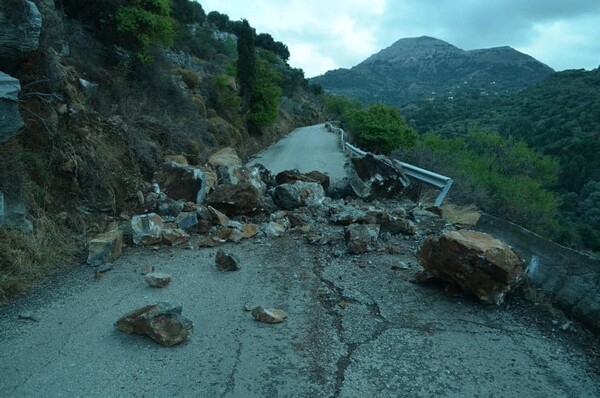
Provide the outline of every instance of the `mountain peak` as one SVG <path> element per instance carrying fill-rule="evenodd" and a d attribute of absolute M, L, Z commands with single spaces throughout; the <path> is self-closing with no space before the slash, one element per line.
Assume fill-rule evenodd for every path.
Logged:
<path fill-rule="evenodd" d="M 554 72 L 551 68 L 535 59 L 508 46 L 466 51 L 442 40 L 428 36 L 401 39 L 352 68 L 328 72 L 314 79 L 330 92 L 357 98 L 366 103 L 383 102 L 393 105 L 399 105 L 416 100 L 440 96 L 452 96 L 458 91 L 466 89 L 478 91 L 485 94 L 502 94 L 520 90 L 544 78 Z"/>
<path fill-rule="evenodd" d="M 463 53 L 464 51 L 442 40 L 428 36 L 422 36 L 418 37 L 404 38 L 397 41 L 390 46 L 371 56 L 362 63 L 367 64 L 379 61 L 383 61 L 394 62 L 410 58 L 417 58 L 428 57 L 440 53 Z"/>

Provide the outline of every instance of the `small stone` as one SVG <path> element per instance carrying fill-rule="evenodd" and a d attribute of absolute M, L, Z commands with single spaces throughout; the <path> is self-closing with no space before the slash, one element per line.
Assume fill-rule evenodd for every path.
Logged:
<path fill-rule="evenodd" d="M 190 235 L 180 229 L 176 228 L 174 229 L 164 229 L 162 233 L 162 238 L 164 243 L 173 246 L 179 245 L 187 243 L 190 239 Z"/>
<path fill-rule="evenodd" d="M 198 246 L 201 247 L 214 247 L 219 246 L 222 242 L 220 238 L 216 237 L 214 237 L 206 236 L 199 241 Z"/>
<path fill-rule="evenodd" d="M 36 322 L 39 322 L 39 319 L 37 315 L 32 312 L 27 311 L 27 312 L 20 313 L 18 316 L 19 319 L 24 320 L 28 320 Z"/>
<path fill-rule="evenodd" d="M 253 317 L 260 322 L 272 324 L 279 323 L 283 322 L 287 315 L 283 310 L 270 308 L 265 308 L 258 306 L 253 309 L 252 312 Z"/>
<path fill-rule="evenodd" d="M 141 275 L 145 275 L 150 273 L 154 271 L 154 266 L 146 264 L 146 265 L 143 266 L 141 271 Z"/>
<path fill-rule="evenodd" d="M 145 281 L 149 286 L 158 288 L 162 288 L 168 285 L 172 280 L 171 275 L 165 273 L 157 272 L 153 272 L 145 275 Z"/>
<path fill-rule="evenodd" d="M 219 249 L 216 255 L 215 262 L 218 268 L 223 271 L 234 271 L 239 269 L 239 262 L 235 256 L 231 254 L 225 252 L 221 249 Z"/>
<path fill-rule="evenodd" d="M 247 223 L 248 224 L 243 224 L 242 228 L 243 236 L 246 239 L 254 237 L 260 230 L 258 225 L 257 224 Z"/>

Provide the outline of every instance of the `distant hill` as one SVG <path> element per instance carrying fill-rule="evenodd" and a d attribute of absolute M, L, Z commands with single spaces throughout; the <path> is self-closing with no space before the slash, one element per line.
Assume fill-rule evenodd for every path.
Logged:
<path fill-rule="evenodd" d="M 466 51 L 436 38 L 424 36 L 416 38 L 404 38 L 350 69 L 336 69 L 311 80 L 320 83 L 326 91 L 359 99 L 365 103 L 383 102 L 392 105 L 401 105 L 417 100 L 453 96 L 464 89 L 475 89 L 486 94 L 503 94 L 517 91 L 537 82 L 553 73 L 553 69 L 531 57 L 517 51 L 510 47 L 503 47 Z"/>

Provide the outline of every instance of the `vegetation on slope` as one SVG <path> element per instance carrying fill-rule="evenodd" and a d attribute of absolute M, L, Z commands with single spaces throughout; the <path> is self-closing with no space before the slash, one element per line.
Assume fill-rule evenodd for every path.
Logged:
<path fill-rule="evenodd" d="M 417 103 L 403 108 L 402 112 L 406 115 L 410 125 L 422 133 L 435 132 L 445 136 L 462 135 L 474 128 L 483 128 L 496 131 L 504 137 L 514 137 L 524 140 L 532 147 L 556 159 L 560 165 L 556 181 L 551 187 L 558 197 L 561 229 L 555 237 L 562 242 L 578 247 L 600 251 L 600 155 L 600 68 L 591 71 L 575 70 L 560 72 L 514 95 L 494 97 L 482 95 L 478 92 L 466 92 L 449 99 Z"/>

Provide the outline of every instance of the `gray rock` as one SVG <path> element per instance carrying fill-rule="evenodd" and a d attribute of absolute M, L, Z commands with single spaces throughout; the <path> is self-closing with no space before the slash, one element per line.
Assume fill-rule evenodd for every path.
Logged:
<path fill-rule="evenodd" d="M 84 92 L 87 101 L 88 100 L 92 98 L 97 94 L 99 85 L 97 84 L 81 78 L 79 78 L 79 82 Z"/>
<path fill-rule="evenodd" d="M 278 237 L 285 233 L 286 229 L 287 229 L 286 226 L 279 222 L 275 221 L 270 221 L 269 223 L 265 224 L 263 228 L 263 232 L 269 237 Z"/>
<path fill-rule="evenodd" d="M 182 212 L 176 217 L 175 222 L 178 228 L 184 230 L 190 230 L 198 225 L 198 216 L 196 212 Z"/>
<path fill-rule="evenodd" d="M 121 230 L 116 229 L 100 235 L 90 241 L 88 247 L 89 251 L 88 256 L 87 263 L 91 265 L 97 266 L 114 261 L 122 255 L 123 234 Z"/>
<path fill-rule="evenodd" d="M 172 279 L 171 275 L 165 273 L 157 272 L 153 272 L 145 275 L 144 280 L 149 286 L 158 288 L 162 288 L 166 286 L 171 283 Z"/>
<path fill-rule="evenodd" d="M 166 199 L 162 201 L 158 204 L 158 208 L 157 212 L 162 216 L 177 217 L 183 211 L 184 207 L 184 203 L 181 199 L 177 201 L 170 198 L 166 198 Z"/>
<path fill-rule="evenodd" d="M 205 173 L 198 168 L 192 166 L 179 164 L 178 162 L 172 161 L 163 163 L 159 172 L 154 175 L 154 182 L 158 184 L 163 192 L 172 199 L 177 200 L 182 200 L 199 204 L 203 202 L 207 193 L 207 185 Z"/>
<path fill-rule="evenodd" d="M 378 237 L 380 230 L 380 226 L 376 224 L 351 224 L 345 228 L 345 238 L 347 249 L 350 254 L 359 254 L 378 249 Z"/>
<path fill-rule="evenodd" d="M 166 302 L 160 302 L 137 309 L 126 314 L 117 321 L 116 325 L 119 330 L 129 334 L 134 333 L 148 336 L 158 343 L 164 346 L 172 346 L 180 343 L 186 340 L 193 332 L 193 323 L 189 320 L 181 315 L 182 310 L 182 306 L 176 306 Z"/>
<path fill-rule="evenodd" d="M 297 208 L 301 206 L 318 206 L 324 201 L 324 190 L 320 183 L 297 181 L 294 183 L 285 183 L 277 186 L 274 190 L 273 195 L 273 199 L 276 205 L 284 209 L 289 210 Z"/>
<path fill-rule="evenodd" d="M 164 228 L 161 234 L 163 243 L 172 246 L 176 246 L 185 244 L 190 241 L 190 235 L 183 230 L 178 228 Z"/>
<path fill-rule="evenodd" d="M 24 124 L 24 122 L 19 112 L 18 105 L 18 98 L 21 88 L 18 80 L 0 71 L 0 145 L 8 141 L 15 136 Z"/>
<path fill-rule="evenodd" d="M 255 214 L 263 212 L 268 208 L 267 204 L 264 200 L 261 191 L 249 184 L 238 184 L 234 185 L 217 185 L 214 189 L 207 197 L 207 203 L 211 206 L 223 212 L 228 216 L 233 216 Z"/>
<path fill-rule="evenodd" d="M 365 156 L 358 158 L 352 158 L 350 162 L 346 164 L 346 170 L 349 177 L 351 187 L 357 196 L 363 198 L 372 198 L 377 197 L 382 198 L 391 197 L 403 191 L 409 184 L 409 180 L 398 162 L 394 162 L 386 156 L 367 153 Z"/>
<path fill-rule="evenodd" d="M 239 269 L 239 262 L 237 258 L 233 255 L 225 252 L 221 249 L 219 249 L 216 255 L 215 262 L 218 268 L 223 271 L 234 271 Z"/>
<path fill-rule="evenodd" d="M 42 17 L 35 3 L 31 1 L 19 2 L 2 1 L 0 4 L 0 62 L 9 65 L 17 64 L 23 59 L 26 54 L 36 50 L 39 45 L 39 40 L 42 24 Z"/>
<path fill-rule="evenodd" d="M 137 245 L 140 244 L 156 244 L 161 242 L 162 238 L 162 234 L 164 227 L 162 219 L 160 216 L 154 213 L 150 213 L 146 214 L 133 216 L 131 220 L 131 224 L 133 235 L 133 243 Z"/>

